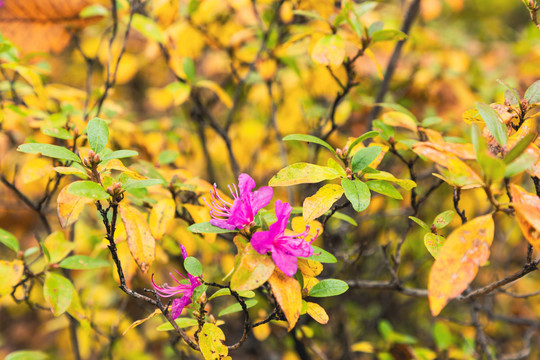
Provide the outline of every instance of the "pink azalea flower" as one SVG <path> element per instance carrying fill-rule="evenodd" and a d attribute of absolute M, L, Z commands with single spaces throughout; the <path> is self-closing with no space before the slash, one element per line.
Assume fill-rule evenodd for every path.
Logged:
<path fill-rule="evenodd" d="M 258 211 L 270 203 L 273 195 L 273 190 L 270 186 L 261 187 L 258 191 L 252 192 L 256 185 L 254 180 L 248 174 L 240 174 L 237 188 L 235 184 L 228 186 L 234 200 L 232 204 L 220 197 L 217 191 L 216 185 L 214 183 L 214 189 L 211 193 L 212 199 L 211 205 L 203 198 L 206 204 L 211 208 L 210 215 L 214 218 L 209 222 L 214 226 L 229 230 L 242 229 L 251 226 Z"/>
<path fill-rule="evenodd" d="M 297 257 L 308 257 L 313 255 L 313 249 L 310 244 L 317 238 L 318 234 L 309 241 L 305 241 L 309 234 L 309 225 L 304 232 L 293 236 L 284 234 L 290 215 L 292 209 L 289 203 L 282 203 L 279 199 L 275 203 L 275 213 L 278 220 L 270 226 L 268 231 L 262 231 L 254 233 L 251 239 L 251 245 L 258 253 L 263 254 L 270 252 L 276 266 L 288 276 L 293 276 L 297 270 Z"/>
<path fill-rule="evenodd" d="M 170 286 L 166 283 L 161 287 L 157 286 L 154 281 L 152 276 L 152 285 L 157 294 L 163 297 L 171 297 L 177 295 L 182 295 L 181 298 L 174 299 L 172 304 L 171 313 L 172 318 L 175 319 L 179 317 L 183 309 L 192 302 L 191 298 L 195 288 L 201 285 L 199 278 L 188 273 L 189 280 L 189 284 L 179 281 L 171 272 L 170 275 L 178 285 L 176 286 Z M 187 253 L 184 246 L 180 244 L 183 258 L 187 259 Z M 175 270 L 174 271 L 184 279 L 186 279 L 181 273 Z"/>

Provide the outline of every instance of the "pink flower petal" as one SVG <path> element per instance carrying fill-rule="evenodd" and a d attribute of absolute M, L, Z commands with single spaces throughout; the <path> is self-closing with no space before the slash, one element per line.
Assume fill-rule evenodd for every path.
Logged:
<path fill-rule="evenodd" d="M 273 236 L 268 232 L 270 231 L 259 231 L 261 232 L 257 232 L 252 236 L 251 240 L 251 244 L 254 249 L 260 254 L 265 254 L 271 250 L 273 241 Z"/>
<path fill-rule="evenodd" d="M 269 204 L 273 196 L 273 190 L 270 186 L 266 186 L 265 187 L 261 187 L 258 191 L 254 192 L 251 205 L 253 214 L 257 214 L 259 210 L 263 208 Z"/>
<path fill-rule="evenodd" d="M 275 249 L 272 253 L 272 257 L 276 266 L 284 273 L 289 276 L 294 276 L 297 270 L 297 260 L 296 256 L 293 256 L 279 250 L 279 249 Z"/>

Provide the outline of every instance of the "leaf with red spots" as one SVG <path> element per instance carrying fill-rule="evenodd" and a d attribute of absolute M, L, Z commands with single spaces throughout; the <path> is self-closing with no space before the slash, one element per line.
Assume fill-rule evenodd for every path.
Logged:
<path fill-rule="evenodd" d="M 458 228 L 451 233 L 442 247 L 432 268 L 430 273 L 428 285 L 428 295 L 430 307 L 433 316 L 437 316 L 450 299 L 454 298 L 464 291 L 477 274 L 478 268 L 486 263 L 490 254 L 490 247 L 493 240 L 494 232 L 494 223 L 491 215 L 485 215 L 474 219 Z"/>

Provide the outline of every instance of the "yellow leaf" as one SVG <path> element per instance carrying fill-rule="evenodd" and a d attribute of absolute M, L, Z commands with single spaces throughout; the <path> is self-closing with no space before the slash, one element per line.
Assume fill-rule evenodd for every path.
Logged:
<path fill-rule="evenodd" d="M 352 345 L 351 348 L 352 351 L 355 352 L 374 353 L 375 350 L 373 345 L 371 343 L 364 341 L 363 342 L 359 342 Z"/>
<path fill-rule="evenodd" d="M 52 233 L 44 240 L 44 244 L 48 251 L 50 256 L 50 263 L 53 264 L 58 262 L 68 255 L 70 251 L 74 249 L 75 244 L 66 240 L 64 235 L 61 231 L 57 231 Z"/>
<path fill-rule="evenodd" d="M 303 217 L 299 216 L 292 218 L 291 223 L 291 227 L 293 232 L 297 233 L 301 233 L 305 231 L 307 225 L 310 225 L 309 236 L 313 237 L 314 236 L 318 233 L 320 235 L 322 234 L 324 230 L 322 224 L 318 221 L 313 221 L 309 222 L 309 224 L 304 221 Z"/>
<path fill-rule="evenodd" d="M 313 61 L 321 65 L 325 65 L 338 66 L 342 64 L 345 57 L 345 44 L 343 39 L 338 35 L 326 35 L 317 41 L 317 42 L 313 48 L 311 55 Z"/>
<path fill-rule="evenodd" d="M 155 204 L 150 213 L 149 224 L 152 234 L 156 240 L 160 240 L 165 233 L 169 225 L 174 218 L 175 214 L 176 206 L 174 200 L 168 198 L 160 200 L 157 204 Z"/>
<path fill-rule="evenodd" d="M 220 86 L 216 83 L 210 80 L 201 80 L 194 84 L 198 87 L 201 87 L 206 88 L 214 92 L 223 103 L 226 106 L 230 109 L 233 106 L 233 102 L 231 98 L 225 90 Z"/>
<path fill-rule="evenodd" d="M 57 201 L 57 211 L 60 223 L 63 228 L 67 228 L 68 227 L 78 220 L 79 217 L 83 210 L 85 205 L 92 202 L 92 198 L 80 197 L 72 194 L 67 191 L 68 185 L 62 189 L 62 190 L 58 196 Z"/>
<path fill-rule="evenodd" d="M 208 207 L 204 206 L 195 205 L 189 204 L 183 204 L 184 207 L 189 213 L 195 222 L 195 223 L 208 222 L 211 218 Z M 207 233 L 202 235 L 207 242 L 213 243 L 218 235 L 214 233 Z"/>
<path fill-rule="evenodd" d="M 231 278 L 231 289 L 238 291 L 243 291 L 256 289 L 267 281 L 274 271 L 275 265 L 272 259 L 267 254 L 259 254 L 249 243 L 241 250 L 240 261 Z"/>
<path fill-rule="evenodd" d="M 206 322 L 203 326 L 200 334 L 199 335 L 199 343 L 200 349 L 203 355 L 205 360 L 219 360 L 228 355 L 228 349 L 223 343 L 225 336 L 223 332 L 219 327 L 214 324 Z"/>
<path fill-rule="evenodd" d="M 282 271 L 277 268 L 275 268 L 274 272 L 268 280 L 278 304 L 283 312 L 288 323 L 288 330 L 293 329 L 300 315 L 302 307 L 302 297 L 300 285 L 295 278 L 285 275 Z"/>
<path fill-rule="evenodd" d="M 113 159 L 109 161 L 108 161 L 106 165 L 104 166 L 99 166 L 97 171 L 101 172 L 107 170 L 115 170 L 124 173 L 132 178 L 139 180 L 142 180 L 147 178 L 134 171 L 124 166 L 121 160 L 117 159 Z"/>
<path fill-rule="evenodd" d="M 470 221 L 453 231 L 448 237 L 445 243 L 441 248 L 429 275 L 428 290 L 429 303 L 433 316 L 437 316 L 450 299 L 454 298 L 463 292 L 474 278 L 478 270 L 478 267 L 486 263 L 490 254 L 490 247 L 493 240 L 494 232 L 494 223 L 491 215 L 485 215 L 474 219 Z"/>
<path fill-rule="evenodd" d="M 52 169 L 51 161 L 44 158 L 32 158 L 23 165 L 20 172 L 20 177 L 21 181 L 25 184 L 41 179 L 48 177 L 48 176 Z"/>
<path fill-rule="evenodd" d="M 412 118 L 405 114 L 401 112 L 395 111 L 384 113 L 382 118 L 384 123 L 391 126 L 396 127 L 402 127 L 415 132 L 417 131 L 417 126 L 415 122 Z"/>
<path fill-rule="evenodd" d="M 342 197 L 344 191 L 342 187 L 338 185 L 334 184 L 327 184 L 318 190 L 316 194 L 312 196 L 305 199 L 303 205 L 303 217 L 305 222 L 308 223 L 322 215 L 331 208 L 334 203 Z"/>
<path fill-rule="evenodd" d="M 529 193 L 522 188 L 512 183 L 511 188 L 511 193 L 514 204 L 514 208 L 516 211 L 516 219 L 524 236 L 536 250 L 540 250 L 540 198 L 536 195 Z"/>
<path fill-rule="evenodd" d="M 318 304 L 317 303 L 307 302 L 307 312 L 314 320 L 323 325 L 328 323 L 329 319 L 328 315 L 326 312 L 324 308 L 323 308 Z"/>
<path fill-rule="evenodd" d="M 145 274 L 155 258 L 155 241 L 153 237 L 146 221 L 142 214 L 136 209 L 127 205 L 119 204 L 119 212 L 125 227 L 126 231 L 128 246 L 132 256 L 137 264 Z"/>
<path fill-rule="evenodd" d="M 24 266 L 22 261 L 18 260 L 8 261 L 0 260 L 0 279 L 3 279 L 0 282 L 0 297 L 9 294 L 13 290 L 12 287 L 18 283 L 22 278 Z"/>
<path fill-rule="evenodd" d="M 154 312 L 153 312 L 145 318 L 134 321 L 122 334 L 123 337 L 130 329 L 134 328 L 152 318 L 156 316 L 161 314 L 161 310 L 159 309 L 155 309 Z"/>
<path fill-rule="evenodd" d="M 321 273 L 323 269 L 323 265 L 320 262 L 312 260 L 302 258 L 298 258 L 298 267 L 302 273 L 303 274 L 307 276 L 311 276 L 312 277 L 317 276 Z"/>

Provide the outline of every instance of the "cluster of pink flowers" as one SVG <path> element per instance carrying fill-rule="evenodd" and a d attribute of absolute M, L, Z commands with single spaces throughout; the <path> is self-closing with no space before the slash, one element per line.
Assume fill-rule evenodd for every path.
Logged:
<path fill-rule="evenodd" d="M 271 225 L 267 231 L 261 231 L 254 233 L 251 239 L 251 244 L 255 250 L 261 254 L 271 253 L 272 258 L 277 267 L 289 276 L 293 276 L 297 270 L 297 257 L 308 257 L 313 255 L 313 249 L 310 244 L 314 241 L 317 235 L 308 242 L 306 239 L 309 234 L 309 225 L 302 234 L 291 236 L 284 233 L 288 223 L 292 208 L 290 204 L 276 200 L 275 205 L 275 213 L 277 221 Z M 211 209 L 210 213 L 213 218 L 210 223 L 215 226 L 229 230 L 249 228 L 254 225 L 254 219 L 258 211 L 269 204 L 273 195 L 273 189 L 268 186 L 262 187 L 257 191 L 253 191 L 256 185 L 254 180 L 248 174 L 240 174 L 238 189 L 235 185 L 228 187 L 234 200 L 232 204 L 226 201 L 218 195 L 216 184 L 211 192 L 212 200 L 211 204 L 205 201 Z"/>
<path fill-rule="evenodd" d="M 238 185 L 228 185 L 233 199 L 232 204 L 219 195 L 216 185 L 211 193 L 212 203 L 204 202 L 211 208 L 210 213 L 213 219 L 209 222 L 214 226 L 228 230 L 249 230 L 254 224 L 255 217 L 260 210 L 269 204 L 273 196 L 273 190 L 270 186 L 261 187 L 258 191 L 253 191 L 256 185 L 254 180 L 248 174 L 240 174 Z M 293 276 L 296 272 L 298 267 L 297 262 L 297 257 L 308 257 L 314 254 L 311 244 L 317 237 L 318 233 L 308 241 L 309 231 L 309 225 L 302 234 L 292 235 L 285 235 L 285 230 L 289 221 L 292 208 L 290 204 L 276 200 L 275 205 L 275 213 L 277 221 L 269 226 L 268 230 L 255 232 L 251 239 L 251 245 L 260 254 L 270 253 L 275 264 L 282 272 L 289 276 Z M 178 285 L 170 286 L 166 284 L 159 288 L 152 279 L 153 289 L 162 297 L 182 296 L 173 301 L 171 311 L 172 318 L 176 319 L 187 305 L 191 304 L 193 292 L 201 283 L 199 278 L 189 274 L 187 280 L 180 272 L 175 272 L 185 279 L 180 282 L 171 272 L 171 276 Z M 186 249 L 181 245 L 183 259 L 187 257 Z"/>

